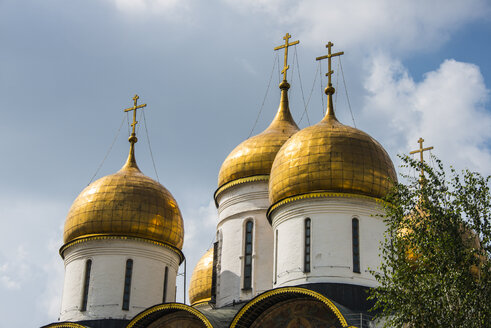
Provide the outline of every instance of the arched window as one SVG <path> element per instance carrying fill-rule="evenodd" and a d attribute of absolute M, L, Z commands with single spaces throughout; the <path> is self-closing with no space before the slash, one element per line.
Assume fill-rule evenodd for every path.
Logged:
<path fill-rule="evenodd" d="M 360 273 L 360 255 L 359 234 L 359 221 L 357 218 L 353 218 L 352 221 L 352 246 L 353 268 L 353 272 L 358 273 Z"/>
<path fill-rule="evenodd" d="M 88 296 L 90 280 L 90 275 L 91 271 L 92 259 L 91 261 L 90 259 L 86 261 L 85 273 L 83 289 L 82 300 L 80 311 L 86 311 L 87 309 Z"/>
<path fill-rule="evenodd" d="M 133 260 L 129 258 L 126 262 L 125 278 L 124 285 L 123 303 L 122 308 L 124 310 L 129 310 L 130 296 L 131 284 L 132 274 L 133 264 Z"/>
<path fill-rule="evenodd" d="M 309 218 L 305 219 L 304 228 L 304 272 L 306 273 L 310 272 L 311 268 L 311 220 L 312 219 Z"/>
<path fill-rule="evenodd" d="M 247 221 L 246 224 L 245 240 L 244 255 L 244 272 L 243 276 L 244 280 L 243 289 L 251 289 L 252 285 L 252 259 L 253 237 L 253 221 Z"/>
<path fill-rule="evenodd" d="M 163 294 L 163 297 L 162 302 L 165 303 L 166 301 L 167 290 L 168 280 L 168 268 L 166 265 L 164 273 Z"/>

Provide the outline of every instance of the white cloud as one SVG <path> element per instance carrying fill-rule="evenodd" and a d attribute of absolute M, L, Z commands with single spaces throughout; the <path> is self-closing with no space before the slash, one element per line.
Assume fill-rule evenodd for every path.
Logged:
<path fill-rule="evenodd" d="M 489 94 L 479 69 L 476 65 L 446 59 L 437 70 L 425 73 L 422 81 L 416 82 L 409 74 L 408 70 L 399 62 L 386 56 L 378 55 L 373 58 L 372 69 L 365 83 L 365 88 L 369 92 L 363 114 L 372 117 L 376 115 L 381 118 L 376 129 L 380 133 L 377 137 L 398 153 L 406 153 L 418 147 L 417 141 L 421 136 L 426 140 L 425 146 L 435 146 L 433 152 L 447 164 L 452 165 L 460 169 L 467 168 L 486 174 L 491 174 L 489 164 L 491 160 L 491 113 L 485 109 Z"/>
<path fill-rule="evenodd" d="M 25 282 L 30 276 L 30 269 L 29 265 L 30 261 L 23 245 L 19 245 L 12 253 L 3 255 L 4 259 L 2 264 L 0 266 L 0 282 L 3 287 L 10 290 L 20 289 Z"/>
<path fill-rule="evenodd" d="M 175 0 L 112 0 L 118 9 L 132 11 L 137 10 L 147 10 L 158 9 L 162 10 L 167 9 L 171 9 L 177 5 L 181 1 Z"/>
<path fill-rule="evenodd" d="M 185 225 L 185 237 L 184 246 L 186 250 L 186 254 L 198 254 L 203 253 L 214 239 L 218 215 L 214 202 L 210 201 L 206 206 L 201 206 L 194 208 L 185 209 L 183 213 Z"/>
<path fill-rule="evenodd" d="M 139 14 L 154 14 L 167 16 L 169 18 L 179 21 L 183 16 L 183 12 L 187 12 L 190 8 L 187 0 L 108 0 L 119 10 L 126 13 L 131 13 L 132 15 Z"/>
<path fill-rule="evenodd" d="M 399 52 L 435 48 L 448 40 L 450 33 L 458 29 L 464 24 L 480 18 L 486 18 L 491 9 L 489 2 L 478 0 L 460 1 L 456 0 L 418 1 L 401 1 L 385 0 L 367 1 L 363 0 L 353 1 L 311 0 L 296 1 L 240 0 L 223 0 L 227 3 L 243 12 L 262 13 L 279 24 L 287 26 L 295 26 L 296 31 L 291 31 L 306 44 L 317 44 L 322 40 L 339 40 L 343 47 L 355 47 L 360 51 L 384 48 Z"/>
<path fill-rule="evenodd" d="M 51 318 L 56 318 L 60 315 L 61 301 L 61 286 L 64 279 L 64 270 L 63 265 L 60 265 L 61 259 L 58 252 L 61 242 L 61 238 L 51 238 L 48 242 L 46 249 L 47 254 L 49 254 L 41 268 L 44 276 L 46 279 L 44 286 L 44 290 L 38 298 L 37 306 L 38 306 L 40 312 L 46 313 L 47 316 Z"/>
<path fill-rule="evenodd" d="M 182 209 L 185 226 L 185 238 L 183 252 L 186 256 L 187 276 L 187 286 L 189 286 L 189 282 L 193 271 L 196 264 L 202 256 L 214 242 L 216 227 L 218 216 L 214 201 L 210 201 L 207 205 L 195 207 L 185 208 Z M 177 281 L 178 292 L 177 297 L 178 302 L 183 302 L 183 287 L 182 280 L 180 277 Z M 184 270 L 181 267 L 181 272 Z"/>

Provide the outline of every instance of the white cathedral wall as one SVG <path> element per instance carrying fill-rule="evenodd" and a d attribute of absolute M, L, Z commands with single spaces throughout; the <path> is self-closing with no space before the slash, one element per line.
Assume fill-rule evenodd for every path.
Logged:
<path fill-rule="evenodd" d="M 316 198 L 299 200 L 282 206 L 272 213 L 273 230 L 278 233 L 277 247 L 274 268 L 273 287 L 293 286 L 308 283 L 342 283 L 373 287 L 377 285 L 376 279 L 369 273 L 369 268 L 375 270 L 380 266 L 379 246 L 384 234 L 386 226 L 382 218 L 376 215 L 383 213 L 381 206 L 371 199 L 352 197 L 332 197 L 330 198 Z M 353 272 L 352 231 L 352 218 L 358 218 L 359 224 L 360 273 Z M 304 273 L 305 245 L 305 218 L 311 218 L 311 267 L 308 273 Z"/>
<path fill-rule="evenodd" d="M 248 300 L 272 287 L 272 275 L 273 241 L 272 229 L 266 217 L 266 212 L 269 206 L 267 181 L 258 181 L 236 185 L 222 192 L 217 199 L 218 205 L 219 221 L 217 228 L 219 238 L 219 258 L 217 288 L 217 306 L 219 307 L 239 301 Z M 252 284 L 252 288 L 248 290 L 243 290 L 243 280 L 245 236 L 245 225 L 248 220 L 253 221 Z"/>
<path fill-rule="evenodd" d="M 176 277 L 179 264 L 179 256 L 172 250 L 145 241 L 113 239 L 111 240 L 93 240 L 74 245 L 65 250 L 65 276 L 60 321 L 69 321 L 92 320 L 111 318 L 116 319 L 130 319 L 143 310 L 151 306 L 162 303 L 165 267 L 168 266 L 167 295 L 167 302 L 175 301 L 175 293 Z M 133 259 L 133 265 L 130 294 L 129 310 L 122 310 L 126 264 L 127 259 Z M 87 307 L 87 311 L 80 311 L 84 287 L 86 261 L 92 259 Z"/>

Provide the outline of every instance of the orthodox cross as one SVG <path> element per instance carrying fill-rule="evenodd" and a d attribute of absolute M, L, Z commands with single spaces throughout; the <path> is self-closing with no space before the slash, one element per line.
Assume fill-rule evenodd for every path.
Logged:
<path fill-rule="evenodd" d="M 316 59 L 317 61 L 322 60 L 327 58 L 328 60 L 328 71 L 326 74 L 327 77 L 328 75 L 328 86 L 332 86 L 331 77 L 331 76 L 333 73 L 333 71 L 331 67 L 331 58 L 337 56 L 343 55 L 344 53 L 345 52 L 340 52 L 332 54 L 331 52 L 331 48 L 334 44 L 333 43 L 329 41 L 327 45 L 326 44 L 326 48 L 328 48 L 328 54 L 324 56 L 317 57 Z"/>
<path fill-rule="evenodd" d="M 132 133 L 129 141 L 133 143 L 137 141 L 136 137 L 136 133 L 135 131 L 136 125 L 138 122 L 136 119 L 137 109 L 143 108 L 147 106 L 147 104 L 137 105 L 137 104 L 139 97 L 140 96 L 136 95 L 132 98 L 134 102 L 134 106 L 126 109 L 123 111 L 126 112 L 133 111 L 133 122 L 131 123 L 132 129 Z"/>
<path fill-rule="evenodd" d="M 408 154 L 413 154 L 420 153 L 420 159 L 421 165 L 424 161 L 423 152 L 431 150 L 434 148 L 433 146 L 425 148 L 423 148 L 423 145 L 424 139 L 420 137 L 418 141 L 419 145 L 420 145 L 420 149 L 412 151 Z M 421 175 L 423 178 L 423 167 L 421 167 Z"/>
<path fill-rule="evenodd" d="M 289 65 L 287 64 L 288 54 L 288 47 L 291 46 L 298 44 L 299 44 L 299 41 L 294 41 L 291 43 L 288 42 L 288 41 L 291 37 L 292 36 L 288 33 L 286 33 L 286 35 L 282 38 L 285 40 L 285 44 L 274 48 L 275 51 L 278 50 L 285 48 L 284 59 L 284 67 L 282 71 L 281 72 L 283 75 L 283 80 L 286 81 L 286 76 L 288 68 L 289 70 Z"/>

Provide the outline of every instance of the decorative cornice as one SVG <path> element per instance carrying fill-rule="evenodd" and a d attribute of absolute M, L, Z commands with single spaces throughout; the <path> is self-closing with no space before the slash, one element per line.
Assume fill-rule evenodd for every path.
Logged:
<path fill-rule="evenodd" d="M 154 313 L 159 311 L 163 312 L 166 310 L 180 310 L 188 312 L 195 316 L 204 324 L 206 328 L 213 328 L 212 324 L 209 321 L 200 311 L 188 305 L 180 303 L 168 303 L 164 304 L 160 304 L 143 311 L 130 321 L 126 328 L 130 328 L 137 327 L 138 321 L 142 320 Z"/>
<path fill-rule="evenodd" d="M 325 304 L 329 309 L 331 309 L 336 316 L 343 327 L 348 327 L 347 321 L 336 306 L 326 297 L 318 293 L 308 289 L 297 287 L 283 287 L 268 291 L 256 297 L 242 307 L 240 311 L 236 315 L 231 323 L 230 328 L 235 328 L 239 322 L 242 317 L 246 314 L 251 307 L 266 299 L 276 295 L 288 293 L 306 295 L 318 300 Z"/>
<path fill-rule="evenodd" d="M 385 206 L 389 204 L 382 199 L 369 196 L 358 194 L 347 193 L 333 192 L 312 192 L 295 196 L 289 197 L 277 202 L 269 207 L 267 214 L 267 218 L 271 224 L 271 216 L 274 211 L 280 207 L 286 204 L 296 201 L 305 199 L 324 198 L 333 198 L 337 197 L 348 198 L 357 198 L 362 199 L 371 200 L 377 203 L 382 204 Z"/>
<path fill-rule="evenodd" d="M 164 247 L 173 251 L 178 254 L 180 260 L 180 264 L 184 261 L 185 257 L 181 250 L 171 245 L 158 241 L 146 238 L 113 234 L 92 234 L 77 238 L 65 244 L 60 248 L 59 252 L 60 256 L 64 259 L 64 253 L 69 247 L 83 243 L 95 240 L 133 240 L 148 243 L 159 246 Z"/>
<path fill-rule="evenodd" d="M 41 328 L 85 328 L 87 327 L 76 323 L 68 322 L 58 322 L 60 323 L 55 323 L 44 326 Z"/>
<path fill-rule="evenodd" d="M 256 175 L 254 176 L 253 176 L 242 178 L 237 179 L 224 184 L 217 189 L 214 194 L 214 198 L 216 207 L 218 208 L 218 204 L 217 199 L 220 193 L 234 186 L 245 183 L 252 182 L 265 181 L 269 181 L 269 175 Z"/>

